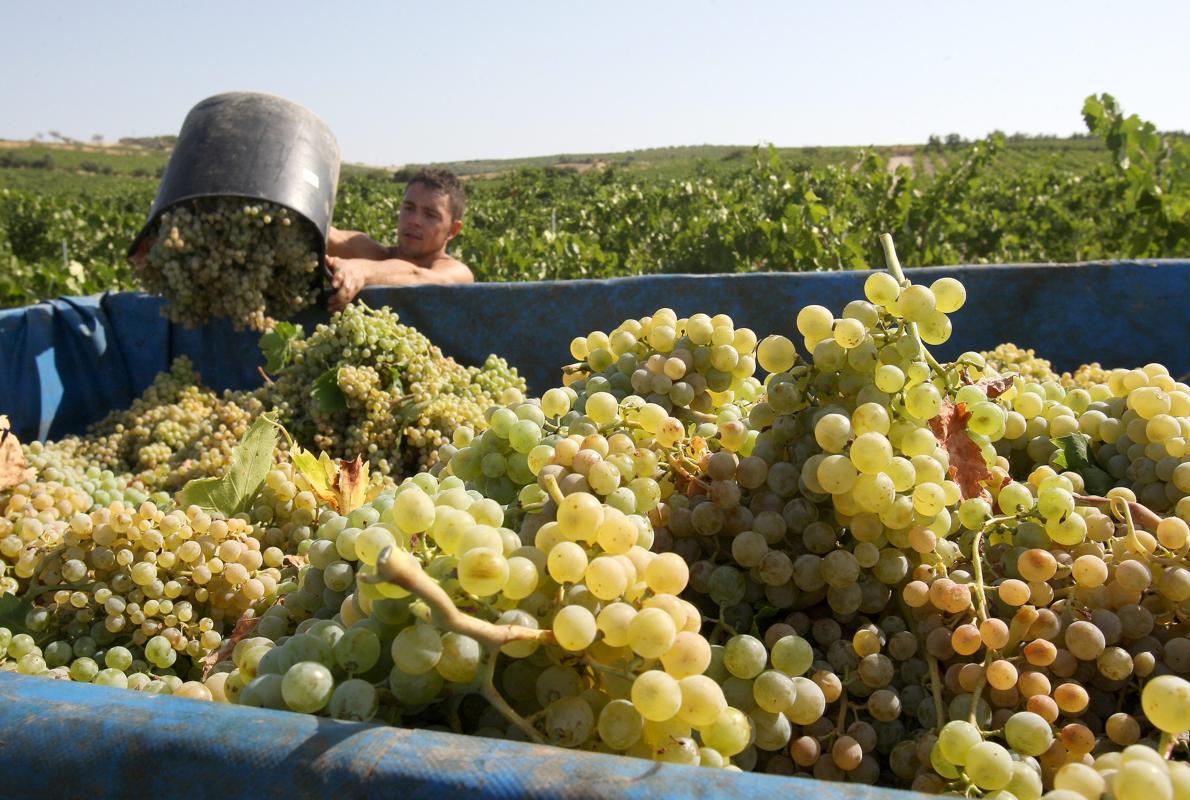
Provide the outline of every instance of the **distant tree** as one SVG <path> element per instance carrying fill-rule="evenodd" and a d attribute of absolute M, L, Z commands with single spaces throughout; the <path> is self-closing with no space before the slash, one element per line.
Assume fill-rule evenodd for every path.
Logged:
<path fill-rule="evenodd" d="M 91 139 L 92 144 L 101 145 L 104 141 L 104 135 L 101 133 L 92 134 Z"/>
<path fill-rule="evenodd" d="M 930 135 L 927 142 L 925 149 L 930 152 L 940 152 L 943 148 L 942 141 L 940 137 L 936 135 Z"/>
<path fill-rule="evenodd" d="M 946 147 L 950 149 L 956 149 L 966 143 L 965 139 L 958 133 L 951 133 L 946 135 L 945 142 Z"/>

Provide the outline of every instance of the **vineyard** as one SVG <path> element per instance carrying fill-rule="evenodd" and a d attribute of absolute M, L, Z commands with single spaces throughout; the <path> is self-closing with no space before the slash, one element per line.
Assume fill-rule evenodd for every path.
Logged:
<path fill-rule="evenodd" d="M 469 180 L 469 215 L 453 250 L 484 281 L 564 279 L 650 274 L 853 269 L 880 262 L 874 243 L 879 232 L 890 232 L 914 251 L 920 264 L 1005 263 L 1183 256 L 1190 248 L 1190 146 L 1180 137 L 1161 137 L 1152 125 L 1122 114 L 1111 97 L 1089 98 L 1083 112 L 1093 139 L 1075 141 L 1066 149 L 1035 147 L 1026 151 L 996 135 L 970 145 L 921 149 L 912 158 L 841 148 L 792 154 L 769 150 L 718 152 L 679 171 L 676 161 L 659 160 L 647 171 L 624 164 L 580 172 L 528 167 L 503 176 Z M 16 306 L 59 295 L 137 288 L 123 253 L 144 222 L 163 155 L 138 168 L 126 160 L 102 167 L 75 153 L 67 171 L 39 169 L 34 165 L 55 157 L 48 152 L 33 156 L 7 156 L 0 177 L 0 306 Z M 336 202 L 335 225 L 391 241 L 403 185 L 376 171 L 346 171 Z"/>

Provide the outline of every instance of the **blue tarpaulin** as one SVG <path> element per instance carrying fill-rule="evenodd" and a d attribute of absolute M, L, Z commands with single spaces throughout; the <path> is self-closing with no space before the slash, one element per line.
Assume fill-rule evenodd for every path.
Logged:
<path fill-rule="evenodd" d="M 490 352 L 501 355 L 522 372 L 535 394 L 560 383 L 560 368 L 571 361 L 569 340 L 669 306 L 684 316 L 698 311 L 728 314 L 761 337 L 778 332 L 800 341 L 795 328 L 796 311 L 814 302 L 840 313 L 847 301 L 861 298 L 866 271 L 839 273 L 773 273 L 703 276 L 665 275 L 593 281 L 567 281 L 365 290 L 360 299 L 372 306 L 388 306 L 462 363 L 480 364 Z M 217 389 L 257 387 L 262 381 L 256 333 L 234 330 L 222 319 L 192 331 L 160 317 L 160 299 L 137 293 L 112 293 L 82 298 L 66 298 L 0 312 L 0 413 L 9 415 L 19 438 L 55 438 L 81 430 L 110 410 L 127 406 L 177 355 L 189 355 L 207 385 Z M 1032 348 L 1062 370 L 1095 360 L 1108 367 L 1163 363 L 1177 376 L 1190 371 L 1190 261 L 1101 262 L 1072 265 L 1017 265 L 920 268 L 908 272 L 913 281 L 926 284 L 945 274 L 961 278 L 968 291 L 968 304 L 953 316 L 953 340 L 933 350 L 944 359 L 968 350 L 989 349 L 1005 341 Z M 297 319 L 308 327 L 326 319 L 325 313 L 312 309 Z"/>
<path fill-rule="evenodd" d="M 917 795 L 883 788 L 692 767 L 438 732 L 342 722 L 313 716 L 148 694 L 107 687 L 1 673 L 0 688 L 0 798 L 231 798 L 401 798 L 405 800 L 576 798 L 652 799 L 817 797 L 821 800 L 913 800 Z"/>

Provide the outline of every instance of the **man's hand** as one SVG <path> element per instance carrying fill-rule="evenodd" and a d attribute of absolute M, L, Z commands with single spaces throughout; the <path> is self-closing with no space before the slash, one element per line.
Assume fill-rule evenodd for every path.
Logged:
<path fill-rule="evenodd" d="M 328 302 L 328 307 L 332 312 L 342 310 L 356 297 L 363 287 L 369 285 L 395 287 L 472 283 L 474 279 L 470 270 L 460 262 L 447 256 L 439 259 L 430 267 L 423 267 L 400 258 L 380 260 L 326 256 L 326 263 L 332 274 L 332 286 L 336 291 Z"/>
<path fill-rule="evenodd" d="M 336 312 L 343 310 L 359 293 L 367 283 L 367 273 L 370 266 L 374 263 L 364 259 L 352 259 L 327 256 L 326 263 L 332 274 L 331 285 L 336 290 L 328 302 L 329 311 Z"/>
<path fill-rule="evenodd" d="M 144 237 L 140 242 L 136 250 L 126 258 L 133 267 L 138 272 L 144 268 L 148 261 L 148 256 L 152 243 L 148 237 Z"/>

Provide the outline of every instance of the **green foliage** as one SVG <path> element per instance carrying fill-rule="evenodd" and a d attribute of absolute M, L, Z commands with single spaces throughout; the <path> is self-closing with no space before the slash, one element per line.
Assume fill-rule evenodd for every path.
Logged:
<path fill-rule="evenodd" d="M 1103 495 L 1111 488 L 1112 482 L 1111 476 L 1096 465 L 1090 452 L 1091 437 L 1081 433 L 1072 433 L 1051 440 L 1058 449 L 1053 462 L 1058 468 L 1075 472 L 1082 476 L 1088 493 L 1094 495 Z"/>
<path fill-rule="evenodd" d="M 333 367 L 324 373 L 312 383 L 310 394 L 315 409 L 320 412 L 325 413 L 340 411 L 346 411 L 348 407 L 345 395 L 339 385 L 339 367 Z"/>
<path fill-rule="evenodd" d="M 287 365 L 292 357 L 293 348 L 292 343 L 305 337 L 303 328 L 299 325 L 283 321 L 276 324 L 273 330 L 263 335 L 260 340 L 260 348 L 266 359 L 266 370 L 271 373 L 277 373 Z"/>
<path fill-rule="evenodd" d="M 1190 145 L 1184 140 L 1162 137 L 1151 122 L 1140 120 L 1136 115 L 1124 116 L 1113 96 L 1105 94 L 1087 98 L 1082 112 L 1090 131 L 1102 139 L 1110 150 L 1123 180 L 1116 185 L 1115 205 L 1129 216 L 1129 244 L 1137 255 L 1160 255 L 1179 248 L 1184 255 L 1187 240 L 1190 236 Z"/>
<path fill-rule="evenodd" d="M 860 269 L 883 261 L 876 244 L 880 232 L 891 232 L 922 264 L 999 263 L 1186 256 L 1190 251 L 1190 145 L 1184 137 L 1163 136 L 1149 123 L 1123 115 L 1114 99 L 1105 95 L 1086 99 L 1084 114 L 1091 136 L 1060 139 L 995 134 L 978 142 L 936 139 L 923 148 L 805 148 L 789 150 L 718 147 L 666 148 L 622 154 L 546 157 L 500 177 L 468 180 L 469 212 L 453 250 L 484 281 L 596 278 L 641 274 Z M 156 188 L 155 178 L 136 176 L 147 164 L 123 156 L 95 162 L 117 174 L 79 174 L 83 161 L 101 156 L 53 148 L 53 168 L 0 167 L 0 238 L 0 308 L 56 296 L 136 288 L 135 277 L 124 259 L 125 249 L 143 224 Z M 383 241 L 393 242 L 402 186 L 386 172 L 345 167 L 335 209 L 336 227 L 365 231 Z M 584 172 L 558 168 L 565 160 L 602 165 Z M 11 157 L 32 163 L 51 154 L 45 148 Z M 473 170 L 507 168 L 507 162 L 476 162 Z M 277 358 L 284 359 L 285 342 L 278 342 Z"/>
<path fill-rule="evenodd" d="M 226 472 L 222 478 L 209 477 L 190 480 L 178 493 L 177 502 L 180 509 L 195 505 L 207 511 L 221 513 L 229 517 L 248 509 L 265 481 L 273 463 L 273 453 L 278 441 L 278 424 L 266 414 L 258 418 L 250 427 L 234 451 Z"/>

